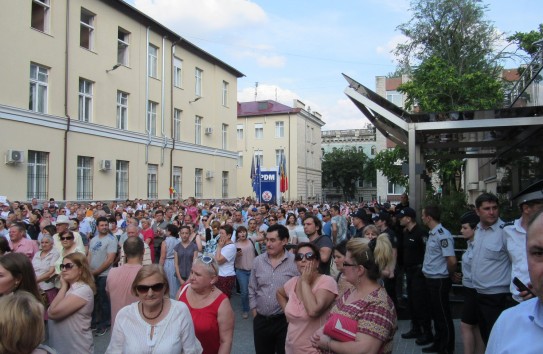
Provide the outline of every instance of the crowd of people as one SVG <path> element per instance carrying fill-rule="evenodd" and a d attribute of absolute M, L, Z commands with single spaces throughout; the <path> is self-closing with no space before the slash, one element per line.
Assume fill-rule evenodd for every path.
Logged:
<path fill-rule="evenodd" d="M 511 223 L 504 223 L 499 217 L 498 198 L 486 192 L 477 198 L 475 206 L 461 217 L 461 235 L 467 240 L 467 249 L 458 263 L 452 234 L 441 223 L 440 207 L 425 205 L 419 214 L 422 225 L 418 223 L 417 211 L 410 207 L 407 193 L 397 205 L 353 203 L 311 205 L 291 202 L 277 206 L 256 203 L 249 198 L 231 202 L 199 202 L 192 197 L 184 201 L 154 202 L 139 200 L 120 202 L 65 203 L 60 205 L 52 199 L 40 204 L 35 198 L 29 203 L 5 202 L 0 209 L 0 301 L 20 304 L 32 302 L 30 315 L 39 312 L 43 328 L 38 326 L 36 336 L 41 340 L 22 343 L 4 336 L 26 336 L 24 329 L 11 329 L 0 337 L 0 353 L 93 353 L 93 337 L 112 331 L 107 353 L 145 353 L 231 353 L 236 313 L 240 311 L 242 320 L 252 319 L 255 353 L 391 353 L 403 293 L 408 294 L 405 304 L 412 326 L 402 337 L 415 340 L 425 353 L 454 353 L 455 335 L 448 296 L 453 282 L 463 284 L 465 297 L 461 326 L 464 353 L 483 353 L 487 345 L 499 353 L 504 340 L 492 332 L 510 328 L 499 316 L 505 310 L 520 302 L 528 315 L 535 313 L 543 296 L 537 267 L 542 249 L 539 235 L 530 236 L 542 227 L 538 221 L 543 204 L 542 181 L 520 193 L 516 199 L 523 217 Z M 233 308 L 230 299 L 236 291 L 241 297 L 241 308 Z M 528 286 L 522 289 L 511 281 L 514 276 Z M 529 243 L 533 239 L 533 251 L 526 251 L 527 230 Z M 513 309 L 504 312 L 503 316 L 517 316 Z M 535 309 L 523 304 L 537 301 Z M 10 311 L 0 321 L 9 321 Z"/>

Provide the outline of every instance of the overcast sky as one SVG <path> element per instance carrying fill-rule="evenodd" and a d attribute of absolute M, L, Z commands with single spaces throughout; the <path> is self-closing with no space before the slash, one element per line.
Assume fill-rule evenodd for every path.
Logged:
<path fill-rule="evenodd" d="M 322 130 L 360 128 L 368 122 L 343 92 L 347 84 L 340 73 L 345 73 L 375 91 L 375 76 L 386 75 L 396 69 L 391 51 L 397 43 L 404 40 L 395 27 L 409 20 L 409 1 L 401 0 L 221 0 L 125 0 L 178 34 L 245 74 L 244 78 L 238 79 L 238 102 L 255 100 L 255 82 L 258 82 L 257 100 L 272 99 L 291 106 L 294 98 L 299 99 L 313 110 L 321 113 L 326 124 Z M 501 33 L 511 34 L 517 31 L 525 32 L 537 29 L 539 24 L 543 22 L 543 0 L 493 0 L 485 2 L 489 4 L 487 16 Z"/>

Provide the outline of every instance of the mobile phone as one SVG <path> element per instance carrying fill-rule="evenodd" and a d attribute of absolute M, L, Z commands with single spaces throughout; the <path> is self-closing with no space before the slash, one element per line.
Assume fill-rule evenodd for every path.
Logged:
<path fill-rule="evenodd" d="M 531 295 L 535 297 L 535 295 L 521 280 L 516 277 L 514 277 L 513 280 L 513 284 L 518 288 L 520 292 L 524 291 L 528 291 Z"/>

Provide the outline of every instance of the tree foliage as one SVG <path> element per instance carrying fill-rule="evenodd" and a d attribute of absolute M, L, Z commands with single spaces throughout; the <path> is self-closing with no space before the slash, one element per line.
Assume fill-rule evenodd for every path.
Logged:
<path fill-rule="evenodd" d="M 525 33 L 523 32 L 516 32 L 512 35 L 506 38 L 508 41 L 517 44 L 518 48 L 522 50 L 531 56 L 538 52 L 539 47 L 533 44 L 535 42 L 543 39 L 543 24 L 540 24 L 538 31 L 534 30 Z"/>
<path fill-rule="evenodd" d="M 375 183 L 376 177 L 376 171 L 372 160 L 368 158 L 365 153 L 354 148 L 348 149 L 335 149 L 330 152 L 325 153 L 323 157 L 322 168 L 322 175 L 323 185 L 330 185 L 333 183 L 341 189 L 345 198 L 354 198 L 356 190 L 356 180 L 361 179 Z"/>
<path fill-rule="evenodd" d="M 389 182 L 400 185 L 404 187 L 408 187 L 408 176 L 402 174 L 401 165 L 407 162 L 408 155 L 406 150 L 398 146 L 397 145 L 394 149 L 386 149 L 378 152 L 374 158 L 375 169 L 381 171 L 382 174 L 387 177 Z"/>

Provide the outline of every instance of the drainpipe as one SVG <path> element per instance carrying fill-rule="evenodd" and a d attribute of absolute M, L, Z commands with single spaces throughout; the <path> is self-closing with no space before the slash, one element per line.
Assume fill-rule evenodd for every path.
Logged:
<path fill-rule="evenodd" d="M 287 171 L 287 179 L 291 185 L 292 181 L 290 177 L 291 171 L 291 123 L 291 117 L 290 110 L 288 114 L 289 128 L 288 143 L 288 147 L 289 165 Z M 290 194 L 291 189 L 289 184 L 288 193 L 288 201 L 292 200 L 291 199 Z"/>
<path fill-rule="evenodd" d="M 146 82 L 146 91 L 145 96 L 146 94 L 145 109 L 145 128 L 147 135 L 147 140 L 145 154 L 145 163 L 148 164 L 149 160 L 149 146 L 151 143 L 151 132 L 150 128 L 147 123 L 147 112 L 149 104 L 149 35 L 150 27 L 147 27 L 146 32 Z"/>
<path fill-rule="evenodd" d="M 69 80 L 69 38 L 70 23 L 69 19 L 70 15 L 70 1 L 66 1 L 66 25 L 65 48 L 65 85 L 64 89 L 65 111 L 65 115 L 67 119 L 66 128 L 64 134 L 64 148 L 63 177 L 63 185 L 62 190 L 63 200 L 67 200 L 67 165 L 68 143 L 68 133 L 70 129 L 71 123 L 71 118 L 69 114 L 68 84 Z"/>
<path fill-rule="evenodd" d="M 165 49 L 164 51 L 165 45 L 165 41 L 166 37 L 164 35 L 162 41 L 162 71 L 161 78 L 162 82 L 161 99 L 161 132 L 163 140 L 163 143 L 161 151 L 161 167 L 164 163 L 164 152 L 167 142 L 165 132 L 164 122 L 165 104 Z"/>

